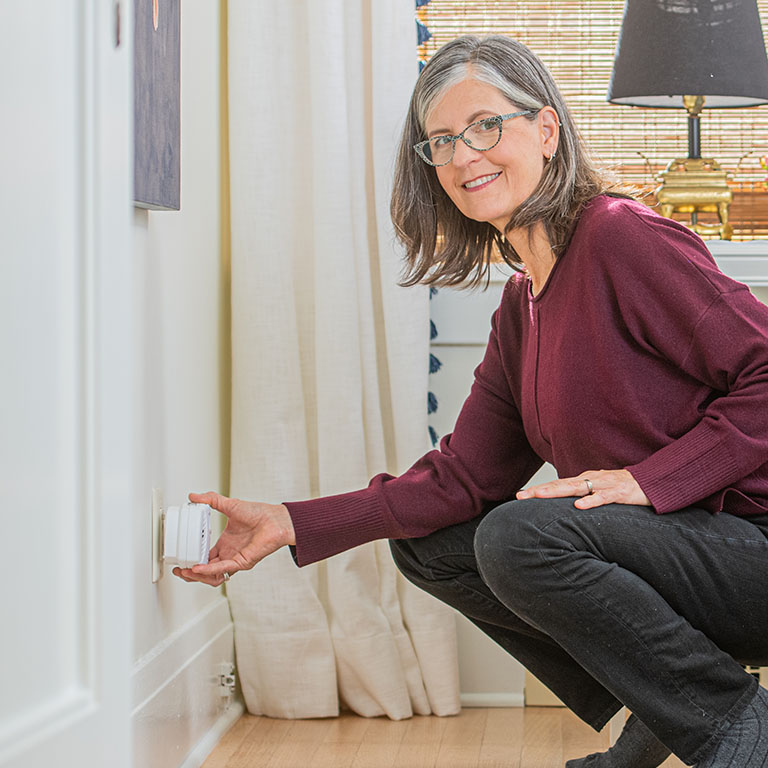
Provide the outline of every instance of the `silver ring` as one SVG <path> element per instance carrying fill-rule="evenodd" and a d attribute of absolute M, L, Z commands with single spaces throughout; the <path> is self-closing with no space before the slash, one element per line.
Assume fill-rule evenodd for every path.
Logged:
<path fill-rule="evenodd" d="M 223 578 L 224 582 L 226 582 L 230 580 L 230 575 L 228 572 L 224 572 L 223 574 Z"/>
<path fill-rule="evenodd" d="M 587 485 L 588 491 L 587 495 L 590 495 L 594 493 L 594 489 L 593 484 L 588 478 L 584 478 L 584 481 Z"/>

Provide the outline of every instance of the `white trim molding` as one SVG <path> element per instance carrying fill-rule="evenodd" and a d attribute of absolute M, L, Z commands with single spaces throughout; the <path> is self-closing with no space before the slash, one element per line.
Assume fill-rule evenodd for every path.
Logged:
<path fill-rule="evenodd" d="M 511 692 L 463 693 L 460 694 L 460 703 L 463 708 L 498 708 L 521 707 L 525 706 L 525 697 L 523 691 L 509 691 Z"/>
<path fill-rule="evenodd" d="M 227 599 L 222 594 L 192 619 L 135 663 L 132 676 L 133 700 L 132 722 L 133 742 L 133 764 L 142 768 L 167 768 L 172 765 L 181 768 L 198 768 L 228 729 L 244 711 L 242 703 L 220 686 L 220 669 L 234 660 L 233 628 Z"/>
<path fill-rule="evenodd" d="M 727 276 L 753 287 L 768 286 L 768 240 L 760 240 L 737 242 L 718 240 L 713 240 L 705 242 L 720 268 Z"/>
<path fill-rule="evenodd" d="M 432 347 L 486 346 L 488 336 L 489 319 L 500 301 L 503 287 L 513 270 L 504 263 L 494 265 L 491 271 L 490 282 L 486 289 L 441 289 L 431 302 L 431 316 L 439 334 L 431 343 Z M 736 242 L 713 240 L 706 243 L 720 269 L 728 276 L 753 288 L 768 286 L 768 240 L 760 241 Z"/>

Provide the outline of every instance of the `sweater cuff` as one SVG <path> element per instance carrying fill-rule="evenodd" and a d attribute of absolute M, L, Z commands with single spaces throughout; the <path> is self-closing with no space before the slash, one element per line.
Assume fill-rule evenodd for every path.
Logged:
<path fill-rule="evenodd" d="M 388 516 L 383 511 L 375 491 L 369 488 L 360 491 L 305 501 L 283 502 L 288 509 L 292 520 L 296 538 L 295 549 L 291 551 L 298 566 L 303 566 L 315 562 L 376 539 L 394 537 L 396 533 L 392 524 L 387 524 Z"/>
<path fill-rule="evenodd" d="M 700 422 L 695 428 L 641 462 L 626 468 L 633 476 L 657 512 L 661 514 L 678 510 L 694 504 L 724 488 L 742 476 L 742 472 L 727 445 L 707 422 Z"/>

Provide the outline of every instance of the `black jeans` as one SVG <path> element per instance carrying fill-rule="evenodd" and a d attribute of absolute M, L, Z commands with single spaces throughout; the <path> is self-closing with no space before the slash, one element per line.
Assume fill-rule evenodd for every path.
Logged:
<path fill-rule="evenodd" d="M 739 664 L 768 664 L 768 515 L 749 519 L 692 508 L 660 516 L 647 507 L 614 504 L 583 511 L 573 507 L 573 498 L 547 500 L 535 499 L 508 502 L 471 521 L 443 529 L 422 538 L 390 541 L 395 563 L 410 581 L 461 612 L 532 672 L 586 722 L 599 731 L 624 704 L 684 762 L 693 763 L 707 753 L 755 694 L 757 683 Z"/>

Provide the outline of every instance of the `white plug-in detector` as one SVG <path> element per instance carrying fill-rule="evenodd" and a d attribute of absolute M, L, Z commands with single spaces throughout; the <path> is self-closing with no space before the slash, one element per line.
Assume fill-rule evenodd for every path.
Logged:
<path fill-rule="evenodd" d="M 211 507 L 206 504 L 196 504 L 188 502 L 181 506 L 169 506 L 164 514 L 163 557 L 165 563 L 185 568 L 198 564 L 208 564 L 211 534 Z"/>

